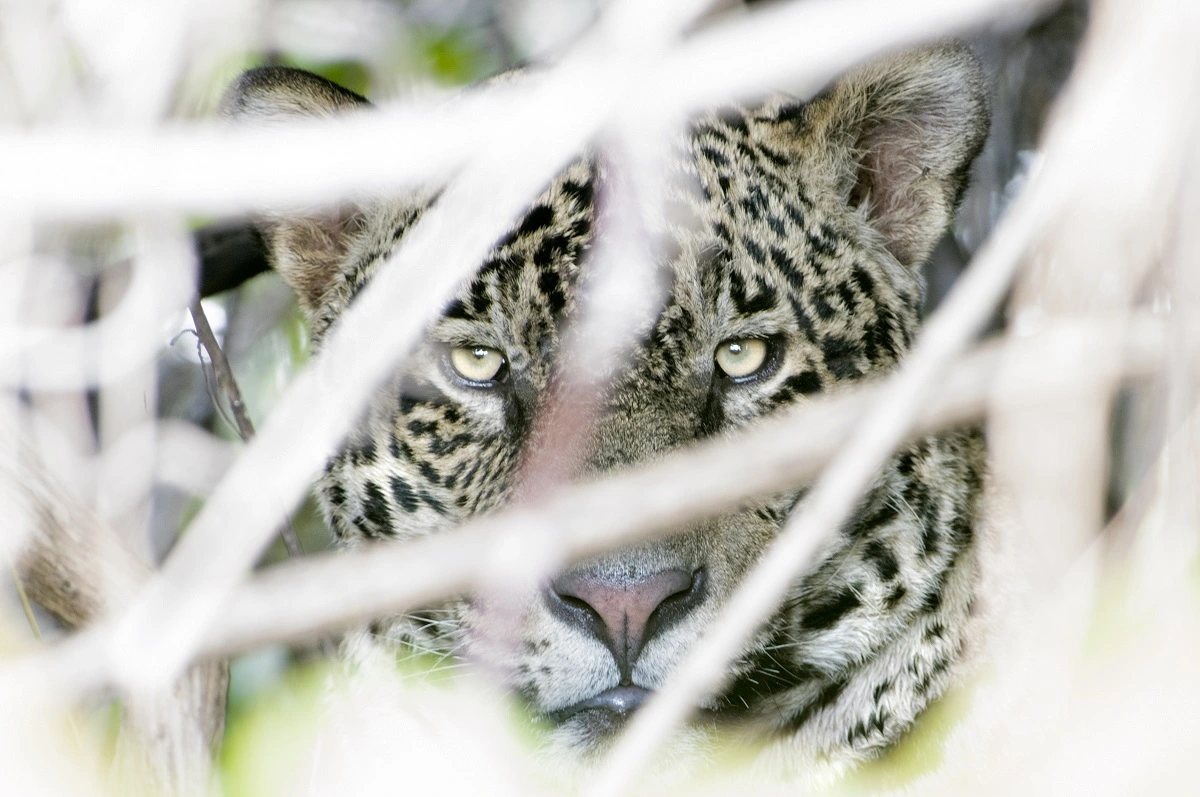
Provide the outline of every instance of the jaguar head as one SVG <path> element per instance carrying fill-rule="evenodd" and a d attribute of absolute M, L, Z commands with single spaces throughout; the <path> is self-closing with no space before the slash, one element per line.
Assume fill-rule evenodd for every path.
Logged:
<path fill-rule="evenodd" d="M 989 125 L 985 86 L 978 62 L 961 46 L 939 45 L 865 64 L 810 99 L 778 96 L 697 116 L 671 145 L 664 213 L 644 224 L 664 244 L 642 278 L 662 303 L 588 417 L 587 441 L 569 476 L 584 480 L 656 459 L 895 367 L 917 333 L 923 289 L 921 265 L 951 220 Z M 334 535 L 345 545 L 432 534 L 511 503 L 523 490 L 523 467 L 558 374 L 571 367 L 564 338 L 588 293 L 593 243 L 604 236 L 611 181 L 621 166 L 599 150 L 583 154 L 549 183 L 448 303 L 326 468 L 317 490 Z M 974 535 L 982 456 L 979 436 L 968 431 L 923 439 L 896 454 L 845 526 L 821 550 L 731 665 L 723 689 L 698 708 L 703 722 L 737 721 L 815 755 L 866 755 L 894 740 L 944 687 L 966 644 L 977 569 Z M 799 484 L 655 540 L 615 550 L 558 572 L 515 611 L 472 595 L 373 625 L 374 640 L 483 662 L 554 728 L 553 737 L 567 747 L 595 752 L 666 678 L 717 616 L 804 495 Z M 433 187 L 401 196 L 302 213 L 264 215 L 261 223 L 276 268 L 295 290 L 317 344 L 439 196 Z M 268 67 L 245 73 L 226 97 L 225 113 L 248 124 L 363 110 L 367 101 L 312 74 Z"/>

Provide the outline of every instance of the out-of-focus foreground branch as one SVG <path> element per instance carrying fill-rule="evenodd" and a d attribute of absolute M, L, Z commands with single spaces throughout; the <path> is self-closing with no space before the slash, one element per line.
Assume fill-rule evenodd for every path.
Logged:
<path fill-rule="evenodd" d="M 1034 330 L 1057 319 L 1107 318 L 1115 332 L 1123 328 L 1122 316 L 1146 289 L 1149 275 L 1162 266 L 1173 229 L 1194 223 L 1178 213 L 1183 171 L 1179 168 L 1195 139 L 1197 115 L 1195 98 L 1200 87 L 1200 54 L 1193 42 L 1200 25 L 1200 7 L 1193 3 L 1105 0 L 1093 4 L 1092 21 L 1072 84 L 1053 114 L 1048 146 L 1067 153 L 1086 166 L 1069 197 L 1047 215 L 1053 231 L 1040 245 L 1016 290 L 1010 312 L 1012 348 L 989 423 L 994 473 L 1012 488 L 1013 500 L 1039 582 L 1052 581 L 1103 526 L 1104 488 L 1109 462 L 1109 431 L 1113 396 L 1071 376 L 1111 359 L 1106 347 L 1063 347 L 1055 362 L 1044 363 L 1024 339 Z M 1051 368 L 1079 386 L 1054 402 L 1032 405 L 1019 399 L 1021 378 L 1033 368 Z"/>

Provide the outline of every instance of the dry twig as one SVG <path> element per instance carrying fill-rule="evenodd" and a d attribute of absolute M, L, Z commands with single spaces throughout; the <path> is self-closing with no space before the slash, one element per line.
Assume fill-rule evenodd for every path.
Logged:
<path fill-rule="evenodd" d="M 226 397 L 236 424 L 236 429 L 243 443 L 249 443 L 255 433 L 253 424 L 249 416 L 231 367 L 209 323 L 203 308 L 201 299 L 197 297 L 192 302 L 190 312 L 196 327 L 197 336 L 208 355 L 218 383 Z M 290 519 L 285 516 L 283 524 L 280 528 L 279 534 L 290 557 L 295 558 L 301 557 L 303 553 L 298 537 Z"/>

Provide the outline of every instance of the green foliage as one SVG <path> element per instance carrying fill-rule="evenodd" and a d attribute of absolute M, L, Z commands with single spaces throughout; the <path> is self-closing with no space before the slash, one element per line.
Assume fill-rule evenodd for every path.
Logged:
<path fill-rule="evenodd" d="M 1200 556 L 1197 556 L 1193 562 L 1192 571 L 1193 576 L 1192 580 L 1193 590 L 1200 601 Z"/>
<path fill-rule="evenodd" d="M 284 55 L 278 60 L 281 64 L 307 70 L 359 94 L 366 96 L 371 93 L 372 75 L 367 65 L 359 61 L 345 60 L 324 62 L 320 61 L 311 61 Z"/>
<path fill-rule="evenodd" d="M 412 42 L 420 63 L 424 63 L 430 77 L 445 85 L 461 85 L 469 83 L 483 76 L 494 67 L 496 59 L 480 48 L 463 29 L 443 29 L 424 27 L 415 29 L 412 34 Z"/>
<path fill-rule="evenodd" d="M 869 762 L 853 774 L 846 785 L 849 791 L 872 792 L 904 788 L 923 776 L 935 772 L 943 762 L 946 742 L 956 726 L 970 711 L 972 689 L 969 683 L 950 691 L 928 707 L 919 717 L 911 730 L 879 759 Z"/>
<path fill-rule="evenodd" d="M 330 673 L 329 665 L 308 665 L 290 669 L 281 681 L 240 700 L 234 700 L 232 687 L 228 724 L 218 766 L 223 792 L 227 797 L 270 797 L 294 792 L 297 775 L 306 771 L 304 758 L 310 751 L 317 733 L 321 702 Z"/>

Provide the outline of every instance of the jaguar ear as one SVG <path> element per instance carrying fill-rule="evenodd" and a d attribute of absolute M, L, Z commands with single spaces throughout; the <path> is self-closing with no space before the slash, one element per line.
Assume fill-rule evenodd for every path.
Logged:
<path fill-rule="evenodd" d="M 862 66 L 840 79 L 810 104 L 805 116 L 838 189 L 851 206 L 860 209 L 883 237 L 887 249 L 903 264 L 914 268 L 924 261 L 954 216 L 966 187 L 970 166 L 982 148 L 991 122 L 986 79 L 978 61 L 964 45 L 945 44 L 913 51 Z"/>
<path fill-rule="evenodd" d="M 319 307 L 321 299 L 339 274 L 351 243 L 362 224 L 362 210 L 351 202 L 336 206 L 284 214 L 269 211 L 260 218 L 259 225 L 264 235 L 272 264 L 296 293 L 303 309 L 309 314 Z M 304 70 L 282 67 L 263 67 L 247 71 L 228 89 L 221 103 L 221 115 L 238 123 L 260 126 L 282 124 L 299 119 L 325 117 L 371 106 L 365 98 Z"/>

